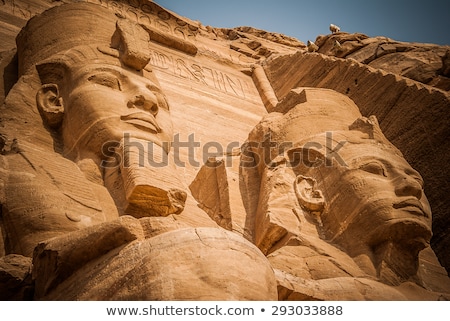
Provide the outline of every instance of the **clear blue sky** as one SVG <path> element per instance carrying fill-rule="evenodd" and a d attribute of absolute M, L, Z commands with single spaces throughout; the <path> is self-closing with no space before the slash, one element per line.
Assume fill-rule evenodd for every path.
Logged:
<path fill-rule="evenodd" d="M 294 37 L 304 42 L 310 40 L 314 41 L 319 34 L 329 34 L 329 24 L 333 23 L 341 27 L 341 31 L 363 33 L 369 36 L 386 36 L 399 41 L 432 43 L 444 45 L 450 45 L 450 0 L 427 0 L 423 1 L 413 0 L 333 0 L 314 0 L 308 1 L 294 0 L 154 0 L 160 5 L 178 14 L 200 22 L 204 25 L 229 28 L 240 26 L 250 26 L 272 32 L 277 32 Z"/>

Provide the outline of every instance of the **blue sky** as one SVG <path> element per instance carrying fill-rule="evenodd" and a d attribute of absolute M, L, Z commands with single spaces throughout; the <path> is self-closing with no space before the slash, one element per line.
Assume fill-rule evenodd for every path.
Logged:
<path fill-rule="evenodd" d="M 424 1 L 410 0 L 373 0 L 369 1 L 361 0 L 315 0 L 309 1 L 293 0 L 154 0 L 160 5 L 178 14 L 200 22 L 204 25 L 229 28 L 240 26 L 250 26 L 268 31 L 282 33 L 296 38 L 306 43 L 307 40 L 315 40 L 318 35 L 329 33 L 329 24 L 333 23 L 341 27 L 341 31 L 363 33 L 369 36 L 386 36 L 399 41 L 431 43 L 446 45 L 450 45 L 450 0 L 428 0 Z"/>

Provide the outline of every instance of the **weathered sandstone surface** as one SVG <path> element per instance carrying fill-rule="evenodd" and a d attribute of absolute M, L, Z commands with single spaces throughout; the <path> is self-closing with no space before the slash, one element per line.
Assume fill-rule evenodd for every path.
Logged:
<path fill-rule="evenodd" d="M 149 0 L 29 1 L 0 1 L 0 299 L 7 300 L 450 300 L 449 169 L 450 47 L 398 41 L 339 31 L 317 37 L 314 44 L 251 27 L 214 28 L 178 15 Z"/>

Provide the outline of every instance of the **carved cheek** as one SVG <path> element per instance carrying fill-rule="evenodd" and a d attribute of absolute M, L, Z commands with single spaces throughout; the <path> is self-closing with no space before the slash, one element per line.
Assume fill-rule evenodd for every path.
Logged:
<path fill-rule="evenodd" d="M 75 114 L 79 117 L 85 117 L 91 113 L 98 117 L 102 117 L 102 115 L 118 114 L 127 109 L 126 104 L 126 98 L 124 93 L 103 87 L 102 85 L 91 85 L 80 88 L 72 93 L 70 96 L 69 104 L 68 108 L 70 113 Z"/>
<path fill-rule="evenodd" d="M 348 175 L 343 175 L 339 181 L 335 183 L 334 189 L 335 195 L 330 200 L 330 211 L 334 212 L 338 220 L 343 221 L 347 220 L 347 218 L 362 212 L 364 208 L 372 208 L 380 205 L 378 201 L 381 199 L 390 204 L 390 198 L 395 195 L 393 192 L 393 187 L 391 183 L 375 177 L 370 177 L 371 174 L 368 174 L 364 172 L 355 171 Z"/>

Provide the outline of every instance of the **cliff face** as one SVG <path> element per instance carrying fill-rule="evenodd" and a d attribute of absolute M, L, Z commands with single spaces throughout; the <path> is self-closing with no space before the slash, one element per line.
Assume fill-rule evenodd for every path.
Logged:
<path fill-rule="evenodd" d="M 319 48 L 317 52 L 340 58 L 352 59 L 377 69 L 381 69 L 434 87 L 446 91 L 450 90 L 450 70 L 449 66 L 450 62 L 450 50 L 449 46 L 441 46 L 430 44 L 400 42 L 395 40 L 383 37 L 370 38 L 363 34 L 349 34 L 341 32 L 330 35 L 322 36 L 317 37 L 316 42 Z"/>
<path fill-rule="evenodd" d="M 106 284 L 117 286 L 116 299 L 147 299 L 145 291 L 131 292 L 111 275 L 131 275 L 133 289 L 146 282 L 156 288 L 185 274 L 179 263 L 170 275 L 167 270 L 173 260 L 166 258 L 160 262 L 154 260 L 160 253 L 158 246 L 185 262 L 193 279 L 209 280 L 207 273 L 220 274 L 222 267 L 210 263 L 224 257 L 241 262 L 242 275 L 233 274 L 232 266 L 226 266 L 237 287 L 228 298 L 293 299 L 437 299 L 440 293 L 450 293 L 448 278 L 440 264 L 450 272 L 449 166 L 450 46 L 399 42 L 392 39 L 340 32 L 318 36 L 313 46 L 284 35 L 248 27 L 221 29 L 203 25 L 164 9 L 152 1 L 7 0 L 0 3 L 0 121 L 0 182 L 4 183 L 0 192 L 0 225 L 17 224 L 27 230 L 27 225 L 10 215 L 22 199 L 28 201 L 19 191 L 30 192 L 35 203 L 50 198 L 44 195 L 48 189 L 55 198 L 42 206 L 33 205 L 29 211 L 39 211 L 39 219 L 55 209 L 72 204 L 78 213 L 62 212 L 63 218 L 41 228 L 62 228 L 65 233 L 30 233 L 27 254 L 8 239 L 8 231 L 0 228 L 0 284 L 11 285 L 5 297 L 48 299 L 99 299 L 96 292 L 89 289 Z M 21 52 L 16 52 L 16 36 L 31 18 L 53 7 L 85 1 L 97 5 L 92 12 L 110 12 L 100 45 L 86 35 L 83 45 L 89 45 L 109 59 L 120 59 L 122 66 L 136 66 L 134 59 L 146 60 L 146 68 L 138 67 L 140 73 L 160 86 L 170 106 L 170 115 L 173 126 L 175 169 L 165 172 L 147 168 L 144 176 L 161 176 L 172 184 L 181 184 L 180 193 L 168 196 L 181 202 L 184 209 L 163 217 L 133 215 L 149 208 L 145 204 L 127 212 L 128 204 L 117 181 L 129 170 L 123 168 L 118 172 L 99 171 L 92 160 L 79 159 L 63 152 L 62 134 L 43 121 L 36 100 L 45 71 L 38 73 L 34 66 L 40 55 L 29 48 L 40 48 L 45 55 L 45 41 L 51 46 L 60 46 L 42 35 L 42 43 L 30 44 L 23 40 Z M 421 252 L 414 277 L 396 276 L 390 265 L 401 251 L 392 244 L 382 245 L 375 256 L 380 263 L 377 272 L 368 268 L 363 258 L 353 261 L 348 254 L 323 242 L 309 216 L 302 217 L 297 190 L 293 191 L 292 182 L 297 181 L 313 191 L 311 180 L 298 181 L 298 176 L 282 166 L 286 160 L 270 159 L 278 170 L 271 172 L 261 167 L 245 171 L 242 164 L 246 160 L 243 146 L 266 131 L 288 137 L 283 126 L 297 116 L 294 106 L 341 105 L 353 107 L 351 117 L 365 116 L 364 124 L 373 131 L 375 126 L 370 116 L 374 114 L 385 137 L 401 151 L 409 164 L 421 174 L 433 214 L 431 246 Z M 145 262 L 160 273 L 150 280 L 145 266 L 123 268 L 128 257 L 137 262 L 141 259 L 141 249 L 146 249 Z M 201 292 L 203 300 L 212 292 L 219 300 L 224 298 L 219 286 L 224 281 L 212 279 Z M 97 85 L 126 89 L 101 73 L 88 77 Z M 174 292 L 181 298 L 195 298 L 195 292 L 186 291 L 191 282 L 187 277 Z M 151 299 L 173 299 L 170 288 L 152 293 Z M 132 106 L 143 107 L 145 96 L 133 92 Z M 146 43 L 141 48 L 127 38 L 143 34 Z M 27 182 L 35 177 L 37 189 L 31 185 L 25 189 L 15 183 Z M 422 284 L 419 292 L 404 284 L 405 280 Z M 370 273 L 377 273 L 384 284 L 364 278 Z M 83 218 L 90 211 L 97 225 L 80 228 L 92 220 Z M 86 260 L 85 249 L 92 244 L 98 246 Z M 142 122 L 128 115 L 121 119 L 142 126 Z M 259 269 L 261 279 L 252 282 L 253 269 Z M 210 257 L 200 267 L 195 264 L 201 256 Z M 76 32 L 78 22 L 74 19 L 69 32 Z M 328 280 L 347 294 L 342 297 Z M 30 257 L 35 244 L 39 243 L 31 264 Z M 417 259 L 418 247 L 408 244 Z M 97 212 L 104 212 L 105 222 L 101 222 Z M 254 216 L 260 212 L 267 215 L 266 220 Z M 115 25 L 117 19 L 132 23 Z M 242 287 L 250 289 L 244 296 L 240 291 Z M 297 237 L 300 230 L 309 237 Z M 262 288 L 270 288 L 270 293 L 262 293 Z M 239 249 L 231 254 L 227 247 Z M 316 128 L 326 127 L 327 120 Z M 2 217 L 13 217 L 12 223 Z M 325 107 L 321 112 L 329 116 Z M 360 291 L 361 286 L 371 291 Z M 55 270 L 56 262 L 62 267 Z"/>

